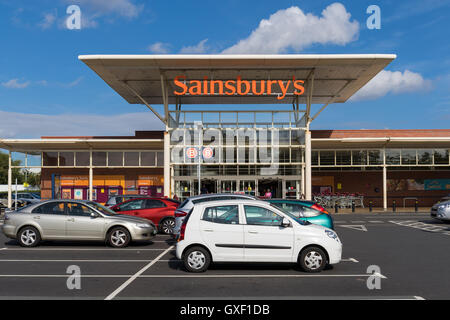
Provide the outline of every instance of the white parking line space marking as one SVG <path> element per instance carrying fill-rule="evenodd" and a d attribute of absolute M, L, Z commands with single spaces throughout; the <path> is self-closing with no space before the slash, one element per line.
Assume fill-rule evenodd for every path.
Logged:
<path fill-rule="evenodd" d="M 141 273 L 143 273 L 153 265 L 166 254 L 171 251 L 172 251 L 174 246 L 171 246 L 163 252 L 155 259 L 153 260 L 130 278 L 117 289 L 104 299 L 107 300 L 111 300 L 115 297 L 129 285 L 137 278 L 143 274 Z"/>
<path fill-rule="evenodd" d="M 167 249 L 165 248 L 150 248 L 152 249 L 146 248 L 133 249 L 107 248 L 54 248 L 12 248 L 8 247 L 4 250 L 11 251 L 119 251 L 117 250 L 124 251 L 163 251 Z"/>
<path fill-rule="evenodd" d="M 376 276 L 386 280 L 388 278 L 378 273 L 370 274 L 284 274 L 258 274 L 260 275 L 249 274 L 245 275 L 241 274 L 210 274 L 212 275 L 205 274 L 167 275 L 162 274 L 158 275 L 143 275 L 141 274 L 151 266 L 146 266 L 134 275 L 80 275 L 81 278 L 130 278 L 120 287 L 106 298 L 105 300 L 111 300 L 137 278 L 340 278 L 371 277 Z M 0 273 L 0 278 L 66 278 L 70 275 L 64 274 L 49 274 L 31 275 L 9 274 L 1 275 Z M 147 267 L 144 271 L 143 269 Z"/>
<path fill-rule="evenodd" d="M 398 225 L 412 228 L 430 232 L 438 233 L 446 235 L 450 235 L 449 227 L 445 225 L 434 225 L 426 223 L 414 221 L 408 220 L 410 221 L 404 221 L 400 222 L 392 220 L 388 222 Z"/>
<path fill-rule="evenodd" d="M 339 227 L 349 228 L 350 229 L 366 232 L 368 231 L 366 227 L 363 225 L 339 225 Z"/>

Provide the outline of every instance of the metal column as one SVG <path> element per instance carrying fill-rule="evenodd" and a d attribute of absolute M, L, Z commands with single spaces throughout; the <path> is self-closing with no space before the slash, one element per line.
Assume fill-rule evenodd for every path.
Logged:
<path fill-rule="evenodd" d="M 168 130 L 168 127 L 166 125 L 166 130 L 164 133 L 164 196 L 169 197 L 171 197 L 171 190 L 170 183 L 171 179 L 170 172 L 170 134 Z"/>
<path fill-rule="evenodd" d="M 9 151 L 9 155 L 8 176 L 8 208 L 11 209 L 12 207 L 12 170 L 11 165 L 12 167 L 11 151 Z"/>
<path fill-rule="evenodd" d="M 92 158 L 92 150 L 90 150 L 90 158 L 89 175 L 89 193 L 88 197 L 89 201 L 93 201 L 93 175 Z"/>
<path fill-rule="evenodd" d="M 387 168 L 385 164 L 383 167 L 383 208 L 385 212 L 387 209 Z"/>
<path fill-rule="evenodd" d="M 305 133 L 305 199 L 308 200 L 312 200 L 312 187 L 311 156 L 311 133 L 309 129 L 309 127 L 310 123 L 308 121 L 307 126 Z"/>

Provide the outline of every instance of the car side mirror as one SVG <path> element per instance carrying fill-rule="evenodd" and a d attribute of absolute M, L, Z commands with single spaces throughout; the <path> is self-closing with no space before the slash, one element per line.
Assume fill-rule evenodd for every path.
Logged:
<path fill-rule="evenodd" d="M 281 223 L 281 227 L 286 228 L 291 226 L 291 225 L 290 221 L 286 218 L 283 218 L 283 219 Z"/>
<path fill-rule="evenodd" d="M 99 217 L 99 215 L 97 213 L 93 212 L 91 212 L 90 217 L 94 219 Z"/>

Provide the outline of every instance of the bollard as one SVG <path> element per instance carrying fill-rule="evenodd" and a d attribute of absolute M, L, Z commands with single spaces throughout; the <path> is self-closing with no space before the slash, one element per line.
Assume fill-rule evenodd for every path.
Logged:
<path fill-rule="evenodd" d="M 418 202 L 416 199 L 415 204 L 415 212 L 418 212 Z"/>
<path fill-rule="evenodd" d="M 393 205 L 392 203 L 393 208 L 393 212 L 396 212 L 396 202 L 397 201 L 393 200 Z"/>
<path fill-rule="evenodd" d="M 372 201 L 369 201 L 369 212 L 372 212 Z"/>
<path fill-rule="evenodd" d="M 356 202 L 352 201 L 352 213 L 356 212 L 355 211 L 355 203 Z"/>
<path fill-rule="evenodd" d="M 335 209 L 335 213 L 338 213 L 338 205 L 336 202 L 334 208 Z"/>

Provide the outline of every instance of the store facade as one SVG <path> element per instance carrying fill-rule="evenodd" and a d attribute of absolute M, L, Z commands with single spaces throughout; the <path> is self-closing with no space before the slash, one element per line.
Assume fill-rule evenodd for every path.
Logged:
<path fill-rule="evenodd" d="M 262 196 L 268 193 L 277 198 L 313 199 L 317 195 L 335 193 L 364 193 L 363 205 L 371 201 L 375 206 L 388 207 L 394 197 L 399 205 L 419 197 L 422 205 L 427 205 L 449 192 L 450 130 L 310 130 L 310 125 L 329 104 L 345 102 L 394 59 L 395 55 L 187 55 L 99 55 L 78 57 L 129 103 L 144 105 L 160 119 L 165 131 L 141 131 L 130 137 L 43 137 L 39 139 L 1 139 L 0 147 L 9 150 L 11 160 L 18 152 L 24 160 L 22 167 L 42 168 L 42 193 L 44 198 L 64 198 L 89 199 L 103 202 L 113 194 L 136 194 L 184 198 L 201 193 L 236 192 Z"/>

